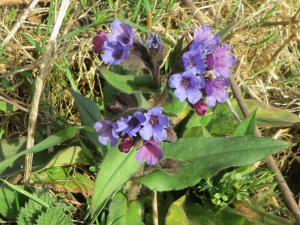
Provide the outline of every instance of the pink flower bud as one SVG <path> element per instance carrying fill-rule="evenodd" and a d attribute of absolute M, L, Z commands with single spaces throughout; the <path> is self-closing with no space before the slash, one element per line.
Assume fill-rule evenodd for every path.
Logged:
<path fill-rule="evenodd" d="M 195 105 L 194 103 L 194 108 L 196 113 L 198 114 L 196 115 L 203 116 L 204 116 L 208 109 L 208 106 L 200 99 Z"/>

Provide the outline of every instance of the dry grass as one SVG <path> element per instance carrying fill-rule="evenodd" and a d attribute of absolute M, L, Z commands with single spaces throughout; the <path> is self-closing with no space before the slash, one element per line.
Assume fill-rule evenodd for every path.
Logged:
<path fill-rule="evenodd" d="M 250 98 L 285 109 L 300 116 L 300 84 L 299 77 L 300 42 L 299 31 L 288 44 L 283 45 L 285 41 L 299 26 L 300 15 L 294 22 L 289 22 L 299 8 L 300 0 L 270 0 L 266 1 L 252 0 L 247 4 L 241 4 L 222 25 L 219 30 L 232 23 L 241 21 L 224 41 L 231 44 L 233 53 L 236 58 L 236 65 L 232 70 L 242 90 L 246 90 L 246 97 Z M 46 27 L 49 4 L 39 3 L 37 7 L 30 13 L 31 19 L 24 22 L 19 30 L 7 45 L 4 56 L 11 57 L 9 61 L 0 64 L 0 78 L 7 77 L 9 84 L 15 89 L 11 93 L 1 88 L 4 93 L 20 106 L 29 109 L 31 102 L 30 88 L 38 71 L 41 61 L 41 57 L 36 49 L 28 41 L 23 34 L 28 35 L 40 45 L 43 41 Z M 67 63 L 73 75 L 76 84 L 81 93 L 93 99 L 97 96 L 103 97 L 102 88 L 104 82 L 97 70 L 97 64 L 103 64 L 92 50 L 92 40 L 97 29 L 109 30 L 109 27 L 99 25 L 75 36 L 71 45 L 69 45 L 72 37 L 58 43 L 56 51 L 57 57 L 56 62 L 60 62 L 65 54 L 67 58 Z M 44 102 L 50 103 L 62 116 L 66 116 L 70 123 L 80 124 L 78 111 L 70 94 L 64 87 L 64 83 L 70 84 L 65 74 L 54 67 L 45 84 L 46 97 L 42 100 L 39 111 L 41 115 L 37 121 L 41 124 L 47 124 L 43 115 L 46 109 L 42 107 Z M 152 31 L 161 34 L 175 43 L 187 31 L 187 41 L 192 40 L 192 34 L 195 25 L 200 26 L 196 20 L 186 23 L 192 16 L 191 10 L 180 1 L 174 4 L 170 13 L 165 11 L 167 0 L 163 10 L 152 23 Z M 298 156 L 299 145 L 295 145 L 290 152 L 288 149 L 275 157 L 280 162 L 279 166 L 285 176 L 289 185 L 298 202 L 300 194 L 299 182 L 300 160 Z M 225 0 L 198 1 L 194 2 L 206 24 L 216 28 L 224 19 L 237 3 L 233 1 Z M 64 23 L 60 33 L 65 34 L 92 23 L 93 15 L 91 7 L 96 1 L 92 0 L 89 5 L 84 8 L 80 6 L 79 1 L 73 1 L 67 22 Z M 5 124 L 4 138 L 26 135 L 28 124 L 28 113 L 19 110 L 11 112 L 1 112 L 0 124 Z M 26 7 L 22 5 L 0 7 L 0 37 L 2 41 L 9 34 L 12 25 L 8 19 L 9 12 L 12 7 L 16 9 L 18 16 L 22 15 Z M 294 142 L 300 139 L 299 125 L 291 128 L 263 129 L 263 135 L 271 137 L 281 130 L 277 138 Z M 278 197 L 273 197 L 266 206 L 273 208 L 284 206 Z M 113 17 L 119 16 L 120 11 L 131 7 L 126 4 L 119 3 L 117 11 L 107 14 Z M 260 27 L 257 23 L 274 7 L 275 3 L 279 4 L 277 8 Z M 52 109 L 47 123 L 53 128 L 57 114 Z M 41 21 L 41 34 L 37 36 L 34 35 L 32 28 L 38 26 L 37 21 Z M 146 18 L 138 16 L 136 22 L 146 27 Z M 34 77 L 25 77 L 20 74 L 20 70 L 30 72 Z M 266 190 L 262 188 L 255 193 L 258 199 Z M 275 56 L 274 62 L 270 60 L 274 54 L 281 46 L 283 47 L 279 54 Z M 266 71 L 253 76 L 264 69 L 267 64 L 272 67 Z M 253 18 L 253 14 L 261 9 L 265 10 Z M 166 22 L 170 18 L 170 27 L 166 28 Z M 128 20 L 133 16 L 130 12 Z"/>

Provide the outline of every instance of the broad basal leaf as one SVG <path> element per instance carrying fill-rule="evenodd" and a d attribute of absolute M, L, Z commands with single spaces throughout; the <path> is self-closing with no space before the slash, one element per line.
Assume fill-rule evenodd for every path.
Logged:
<path fill-rule="evenodd" d="M 69 127 L 52 135 L 46 139 L 31 148 L 30 148 L 15 155 L 0 162 L 0 174 L 9 166 L 16 160 L 21 156 L 26 154 L 29 153 L 36 153 L 58 144 L 64 141 L 73 137 L 80 130 L 86 128 L 82 126 L 78 126 L 76 127 Z"/>
<path fill-rule="evenodd" d="M 174 143 L 163 143 L 162 150 L 165 157 L 176 158 L 185 162 L 181 164 L 178 173 L 174 173 L 170 174 L 162 170 L 155 170 L 139 178 L 140 181 L 151 189 L 160 191 L 177 190 L 195 185 L 200 179 L 209 177 L 215 174 L 221 169 L 232 166 L 238 166 L 253 163 L 265 157 L 291 145 L 291 143 L 265 138 L 250 136 L 243 136 L 241 137 L 231 137 L 215 138 L 211 137 L 203 138 L 188 138 L 180 139 Z"/>
<path fill-rule="evenodd" d="M 92 195 L 94 185 L 93 181 L 78 172 L 75 173 L 75 175 L 71 174 L 70 173 L 67 168 L 59 167 L 52 167 L 48 169 L 40 172 L 36 172 L 31 175 L 31 179 L 35 182 L 35 184 L 42 186 L 43 185 L 54 189 L 59 191 L 68 192 L 82 193 L 86 195 L 88 194 Z"/>
<path fill-rule="evenodd" d="M 103 68 L 100 69 L 102 75 L 104 76 L 107 81 L 108 82 L 114 87 L 122 92 L 129 93 L 133 93 L 139 91 L 145 93 L 149 93 L 158 91 L 160 91 L 154 88 L 152 76 L 148 74 L 146 75 L 136 75 L 138 76 L 130 75 L 125 75 L 127 76 L 117 74 L 107 70 Z"/>
<path fill-rule="evenodd" d="M 126 154 L 119 151 L 117 146 L 109 150 L 101 166 L 96 180 L 93 194 L 92 199 L 92 209 L 91 211 L 93 216 L 99 207 L 104 201 L 107 198 L 116 190 L 126 182 L 137 170 L 141 164 L 136 161 L 135 156 L 135 151 L 133 150 Z"/>

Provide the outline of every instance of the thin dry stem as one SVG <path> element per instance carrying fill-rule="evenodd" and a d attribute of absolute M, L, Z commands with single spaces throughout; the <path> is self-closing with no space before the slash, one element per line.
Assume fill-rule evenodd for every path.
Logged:
<path fill-rule="evenodd" d="M 52 64 L 53 56 L 55 48 L 56 39 L 58 35 L 63 19 L 69 5 L 70 1 L 68 0 L 63 0 L 61 4 L 59 15 L 58 17 L 49 41 L 46 48 L 41 66 L 36 82 L 36 87 L 33 96 L 32 103 L 29 116 L 28 130 L 27 141 L 27 149 L 33 147 L 34 143 L 34 133 L 38 111 L 39 104 L 41 95 L 45 80 L 51 69 L 50 68 Z M 28 153 L 30 154 L 26 154 L 25 160 L 25 164 L 24 183 L 28 185 L 29 183 L 32 166 L 33 153 Z"/>
<path fill-rule="evenodd" d="M 153 190 L 155 191 L 152 191 L 152 203 L 153 219 L 153 225 L 156 225 L 160 224 L 158 222 L 158 214 L 157 199 L 157 191 Z"/>
<path fill-rule="evenodd" d="M 183 1 L 188 7 L 192 8 L 192 9 L 195 13 L 194 18 L 195 16 L 195 18 L 199 23 L 201 25 L 205 25 L 204 21 L 202 19 L 200 14 L 197 10 L 197 9 L 192 1 L 193 0 L 183 0 Z"/>
<path fill-rule="evenodd" d="M 29 14 L 39 1 L 40 0 L 34 0 L 29 6 L 21 17 L 15 25 L 11 31 L 2 43 L 1 46 L 1 48 L 7 44 L 14 35 L 20 27 L 24 21 L 25 21 Z"/>

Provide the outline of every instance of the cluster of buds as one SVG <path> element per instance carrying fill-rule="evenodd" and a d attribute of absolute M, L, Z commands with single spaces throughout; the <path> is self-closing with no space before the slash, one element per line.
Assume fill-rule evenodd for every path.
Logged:
<path fill-rule="evenodd" d="M 226 90 L 229 86 L 228 79 L 231 75 L 229 68 L 235 64 L 235 56 L 227 54 L 231 48 L 229 44 L 221 45 L 220 38 L 218 34 L 211 34 L 211 26 L 203 26 L 199 29 L 195 27 L 194 34 L 194 39 L 179 55 L 172 71 L 172 74 L 168 82 L 170 87 L 175 89 L 174 96 L 182 102 L 187 100 L 198 115 L 203 116 L 208 109 L 208 105 L 213 107 L 218 102 L 223 103 L 227 100 L 228 94 Z M 147 164 L 154 165 L 158 163 L 159 159 L 163 157 L 163 153 L 159 146 L 162 141 L 168 138 L 173 139 L 170 134 L 169 120 L 167 116 L 162 114 L 162 108 L 158 106 L 144 111 L 134 111 L 127 117 L 113 122 L 104 120 L 96 123 L 94 127 L 96 131 L 100 132 L 99 141 L 101 144 L 106 145 L 110 142 L 112 147 L 118 145 L 118 138 L 123 137 L 122 141 L 119 147 L 119 151 L 127 153 L 133 146 L 138 148 L 136 155 L 137 161 L 142 162 L 146 159 Z M 159 69 L 163 62 L 165 52 L 165 48 L 161 41 L 161 35 L 150 33 L 149 38 L 143 43 L 139 35 L 134 32 L 133 27 L 119 20 L 116 20 L 110 25 L 112 32 L 107 34 L 103 31 L 98 31 L 98 36 L 93 39 L 94 49 L 95 52 L 101 52 L 102 59 L 105 64 L 116 65 L 120 64 L 127 69 L 135 69 L 146 68 L 151 72 L 155 88 L 160 89 L 160 76 Z M 110 106 L 109 111 L 115 113 L 122 109 L 127 110 L 129 105 L 124 104 L 120 95 L 120 101 Z M 139 148 L 137 144 L 142 139 L 142 144 Z M 205 104 L 201 97 L 206 97 Z M 122 98 L 130 99 L 127 95 Z M 133 101 L 129 101 L 133 105 Z"/>
<path fill-rule="evenodd" d="M 195 26 L 194 35 L 194 40 L 182 51 L 175 68 L 175 74 L 172 75 L 169 80 L 169 86 L 176 89 L 174 92 L 175 97 L 179 99 L 182 102 L 187 99 L 199 116 L 203 116 L 208 109 L 208 105 L 214 107 L 217 101 L 220 103 L 224 103 L 228 98 L 228 93 L 226 89 L 229 87 L 229 83 L 228 79 L 231 75 L 229 68 L 235 64 L 235 58 L 233 55 L 227 54 L 231 48 L 228 44 L 220 45 L 220 38 L 218 34 L 211 34 L 211 27 L 204 25 L 199 29 Z M 202 97 L 206 97 L 206 104 L 203 102 Z"/>
<path fill-rule="evenodd" d="M 100 134 L 98 139 L 101 144 L 106 145 L 110 142 L 112 148 L 118 144 L 118 138 L 123 136 L 123 139 L 119 146 L 119 150 L 122 152 L 128 153 L 135 142 L 139 139 L 143 139 L 142 146 L 138 148 L 138 152 L 136 154 L 136 158 L 138 162 L 142 162 L 146 159 L 147 165 L 153 165 L 157 164 L 159 160 L 158 157 L 163 158 L 163 153 L 159 146 L 158 142 L 161 142 L 167 138 L 167 130 L 165 129 L 169 127 L 169 118 L 165 115 L 162 114 L 162 107 L 151 107 L 147 113 L 135 112 L 133 116 L 129 116 L 126 118 L 121 118 L 114 122 L 104 120 L 101 122 L 97 122 L 94 127 L 95 131 L 100 132 Z"/>

